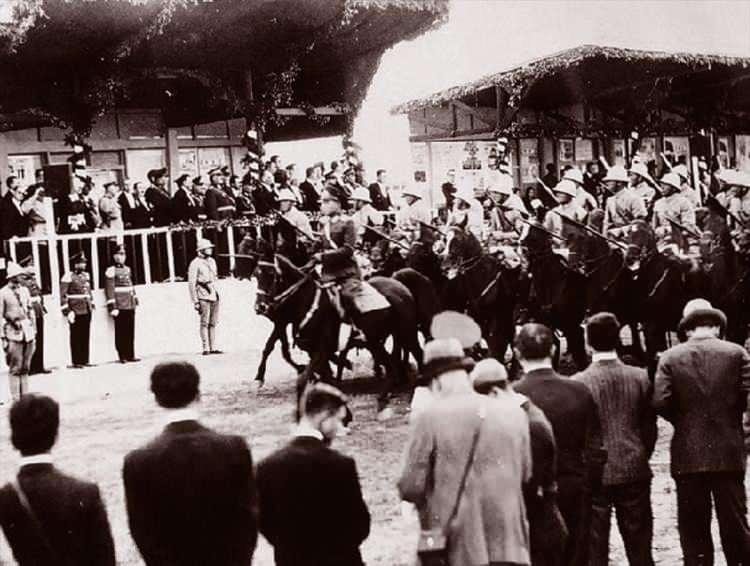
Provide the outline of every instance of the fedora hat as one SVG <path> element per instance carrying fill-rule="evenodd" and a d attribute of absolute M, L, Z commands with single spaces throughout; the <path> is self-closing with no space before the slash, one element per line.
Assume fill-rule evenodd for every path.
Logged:
<path fill-rule="evenodd" d="M 422 384 L 427 384 L 432 380 L 447 372 L 460 369 L 468 372 L 472 370 L 475 364 L 473 360 L 465 355 L 460 341 L 456 338 L 439 338 L 431 341 L 425 345 L 423 357 L 424 364 L 420 376 Z"/>
<path fill-rule="evenodd" d="M 708 300 L 700 298 L 689 300 L 683 310 L 683 316 L 678 327 L 678 332 L 683 333 L 692 330 L 699 326 L 718 326 L 723 334 L 726 327 L 727 321 L 726 316 L 721 310 L 714 308 Z"/>
<path fill-rule="evenodd" d="M 27 274 L 25 270 L 18 265 L 17 263 L 13 262 L 8 262 L 6 270 L 6 279 L 9 280 L 13 279 L 17 277 L 24 276 Z"/>
<path fill-rule="evenodd" d="M 215 247 L 213 243 L 209 240 L 204 238 L 202 238 L 197 241 L 196 251 L 201 251 Z"/>
<path fill-rule="evenodd" d="M 603 180 L 605 182 L 609 181 L 613 181 L 625 183 L 629 183 L 629 177 L 627 171 L 623 166 L 616 165 L 609 168 Z"/>

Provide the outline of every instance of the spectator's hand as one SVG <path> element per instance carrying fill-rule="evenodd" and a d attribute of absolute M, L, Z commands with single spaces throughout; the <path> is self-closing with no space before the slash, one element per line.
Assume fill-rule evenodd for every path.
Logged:
<path fill-rule="evenodd" d="M 72 324 L 75 322 L 75 318 L 76 318 L 75 312 L 71 311 L 67 314 L 68 323 Z"/>
<path fill-rule="evenodd" d="M 113 309 L 110 314 L 111 314 L 112 317 L 115 318 L 119 315 L 119 309 Z"/>

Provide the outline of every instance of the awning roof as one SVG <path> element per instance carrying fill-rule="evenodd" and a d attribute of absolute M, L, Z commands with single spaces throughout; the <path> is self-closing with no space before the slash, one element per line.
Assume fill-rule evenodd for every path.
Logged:
<path fill-rule="evenodd" d="M 247 116 L 266 121 L 267 138 L 279 139 L 346 132 L 366 93 L 384 51 L 400 41 L 414 37 L 445 20 L 448 0 L 215 0 L 211 2 L 187 0 L 21 0 L 13 23 L 0 29 L 0 75 L 4 85 L 0 93 L 1 129 L 56 123 L 84 133 L 93 118 L 114 107 L 162 108 L 168 126 L 178 126 L 224 118 Z M 344 112 L 342 117 L 281 120 L 272 112 L 276 108 L 302 108 L 312 114 L 312 107 L 334 107 Z"/>

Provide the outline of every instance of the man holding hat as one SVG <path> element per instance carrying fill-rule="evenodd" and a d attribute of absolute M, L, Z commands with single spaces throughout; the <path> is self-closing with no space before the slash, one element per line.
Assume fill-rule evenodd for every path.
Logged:
<path fill-rule="evenodd" d="M 750 354 L 740 346 L 722 339 L 726 326 L 726 316 L 704 299 L 694 299 L 685 306 L 678 331 L 687 340 L 663 353 L 659 360 L 655 380 L 654 406 L 660 415 L 672 423 L 674 430 L 671 443 L 671 472 L 676 484 L 677 498 L 677 521 L 685 565 L 714 564 L 714 550 L 711 532 L 712 498 L 718 520 L 722 548 L 728 565 L 750 564 L 750 532 L 746 516 L 746 496 L 744 482 L 747 456 L 742 421 L 750 390 Z"/>
<path fill-rule="evenodd" d="M 672 233 L 672 225 L 669 220 L 679 223 L 695 235 L 699 233 L 696 223 L 695 209 L 680 190 L 680 179 L 676 173 L 671 172 L 664 175 L 659 182 L 659 188 L 662 198 L 655 202 L 654 207 L 653 224 L 658 238 Z"/>
<path fill-rule="evenodd" d="M 531 478 L 532 468 L 528 420 L 520 405 L 474 393 L 468 373 L 474 366 L 473 361 L 465 356 L 461 342 L 456 338 L 440 338 L 425 344 L 422 378 L 430 381 L 434 399 L 416 418 L 411 429 L 398 487 L 401 498 L 417 505 L 422 531 L 439 530 L 448 536 L 448 564 L 455 566 L 471 564 L 529 564 L 529 532 L 524 506 L 522 486 Z"/>
<path fill-rule="evenodd" d="M 203 348 L 203 355 L 216 354 L 222 353 L 216 347 L 216 339 L 215 334 L 219 310 L 219 297 L 216 287 L 218 276 L 216 261 L 211 257 L 214 246 L 209 240 L 202 238 L 197 243 L 197 255 L 189 265 L 188 272 L 189 293 L 195 309 L 200 314 L 200 326 L 199 330 Z"/>
<path fill-rule="evenodd" d="M 20 399 L 27 391 L 27 381 L 30 370 L 30 365 L 35 347 L 35 320 L 29 292 L 21 283 L 26 272 L 16 263 L 10 262 L 7 267 L 7 283 L 0 291 L 0 341 L 2 345 L 9 371 L 10 394 L 13 401 Z"/>
<path fill-rule="evenodd" d="M 145 199 L 152 210 L 154 226 L 160 227 L 169 226 L 172 220 L 171 201 L 168 191 L 165 187 L 168 179 L 168 172 L 166 168 L 162 168 L 149 171 L 147 175 L 150 185 L 145 194 Z"/>
<path fill-rule="evenodd" d="M 552 189 L 557 199 L 559 204 L 545 215 L 544 225 L 545 229 L 567 240 L 570 235 L 576 235 L 567 227 L 570 225 L 565 223 L 561 215 L 574 221 L 580 223 L 584 222 L 587 214 L 585 209 L 580 206 L 576 198 L 577 192 L 575 184 L 571 180 L 563 179 Z"/>
<path fill-rule="evenodd" d="M 472 385 L 477 393 L 499 399 L 523 408 L 528 418 L 532 461 L 532 477 L 524 486 L 524 498 L 529 528 L 531 562 L 532 566 L 551 566 L 559 564 L 567 534 L 567 529 L 557 506 L 556 459 L 556 447 L 552 427 L 542 411 L 526 397 L 515 392 L 511 386 L 506 369 L 499 361 L 492 357 L 479 362 L 471 373 Z"/>
<path fill-rule="evenodd" d="M 379 211 L 387 211 L 391 209 L 392 205 L 386 182 L 387 171 L 384 169 L 379 169 L 376 173 L 376 181 L 369 186 L 368 193 L 370 197 L 372 206 Z"/>
<path fill-rule="evenodd" d="M 21 284 L 29 290 L 31 305 L 34 311 L 35 319 L 35 328 L 36 332 L 34 353 L 31 360 L 30 369 L 30 375 L 51 373 L 52 372 L 44 367 L 44 316 L 47 312 L 44 302 L 42 291 L 37 281 L 32 255 L 20 261 L 19 265 L 25 269 L 25 276 L 20 280 Z"/>
<path fill-rule="evenodd" d="M 656 196 L 656 188 L 659 187 L 649 173 L 646 164 L 641 161 L 637 161 L 632 163 L 629 173 L 632 189 L 634 193 L 641 198 L 649 210 Z"/>
<path fill-rule="evenodd" d="M 86 270 L 87 260 L 83 252 L 79 252 L 71 258 L 72 271 L 66 272 L 61 279 L 60 288 L 62 314 L 67 317 L 70 328 L 70 346 L 72 367 L 77 369 L 89 365 L 90 329 L 91 318 L 94 307 L 90 276 Z"/>
<path fill-rule="evenodd" d="M 183 174 L 174 181 L 177 188 L 171 198 L 172 219 L 174 223 L 188 223 L 198 221 L 198 205 L 189 184 L 190 176 L 186 174 Z M 199 183 L 201 182 L 200 177 L 196 177 Z"/>
<path fill-rule="evenodd" d="M 105 270 L 105 291 L 108 311 L 114 320 L 115 330 L 115 343 L 120 363 L 124 363 L 138 361 L 134 353 L 134 343 L 135 311 L 138 305 L 130 267 L 125 265 L 126 253 L 124 246 L 120 246 L 113 255 L 114 264 Z"/>
<path fill-rule="evenodd" d="M 628 187 L 630 179 L 625 168 L 621 166 L 613 166 L 608 169 L 603 182 L 611 195 L 605 205 L 604 233 L 615 237 L 624 236 L 628 226 L 638 219 L 646 219 L 648 212 L 643 200 Z"/>

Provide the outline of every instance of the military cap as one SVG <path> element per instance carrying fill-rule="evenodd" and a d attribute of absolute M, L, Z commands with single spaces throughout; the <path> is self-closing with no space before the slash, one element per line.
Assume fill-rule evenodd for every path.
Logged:
<path fill-rule="evenodd" d="M 191 177 L 187 174 L 181 174 L 176 180 L 175 178 L 175 183 L 180 186 L 184 184 Z"/>
<path fill-rule="evenodd" d="M 205 184 L 204 183 L 202 178 L 203 177 L 199 175 L 195 177 L 192 180 L 193 185 L 201 186 Z"/>
<path fill-rule="evenodd" d="M 168 170 L 165 168 L 158 169 L 154 169 L 150 170 L 147 174 L 147 178 L 151 181 L 164 177 L 168 175 Z"/>
<path fill-rule="evenodd" d="M 84 252 L 80 251 L 70 257 L 70 261 L 71 265 L 74 265 L 78 263 L 87 263 L 87 258 Z"/>

